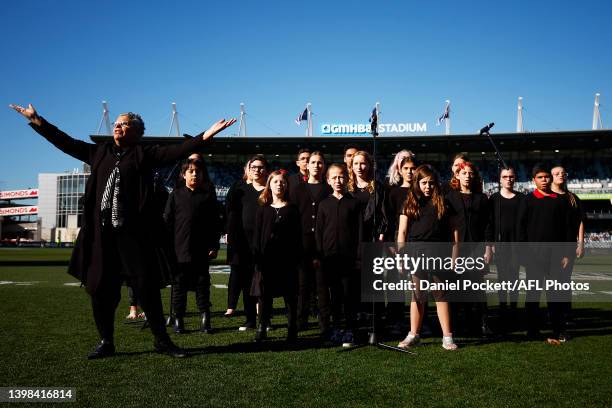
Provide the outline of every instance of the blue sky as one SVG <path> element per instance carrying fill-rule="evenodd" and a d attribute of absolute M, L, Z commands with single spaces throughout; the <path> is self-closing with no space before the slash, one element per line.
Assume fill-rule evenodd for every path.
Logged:
<path fill-rule="evenodd" d="M 42 115 L 74 137 L 88 140 L 101 121 L 101 100 L 108 100 L 111 116 L 130 110 L 142 113 L 150 135 L 167 135 L 170 126 L 172 102 L 177 102 L 182 132 L 195 133 L 222 117 L 238 116 L 239 102 L 247 104 L 249 135 L 300 135 L 305 131 L 292 121 L 308 101 L 312 103 L 317 135 L 321 123 L 365 123 L 376 100 L 382 102 L 382 123 L 427 122 L 430 133 L 443 133 L 443 128 L 433 126 L 447 99 L 452 101 L 452 133 L 473 133 L 490 121 L 496 122 L 495 131 L 515 131 L 517 96 L 524 96 L 525 128 L 537 131 L 590 129 L 594 94 L 600 91 L 604 124 L 608 128 L 612 113 L 606 104 L 612 96 L 612 34 L 608 27 L 612 14 L 610 1 L 458 1 L 415 2 L 411 1 L 209 2 L 126 1 L 82 2 L 56 1 L 4 2 L 0 18 L 1 88 L 2 103 L 33 104 Z M 0 111 L 1 135 L 0 190 L 35 187 L 39 172 L 60 172 L 81 166 L 34 133 L 16 113 L 4 107 Z M 238 132 L 237 125 L 226 133 Z"/>

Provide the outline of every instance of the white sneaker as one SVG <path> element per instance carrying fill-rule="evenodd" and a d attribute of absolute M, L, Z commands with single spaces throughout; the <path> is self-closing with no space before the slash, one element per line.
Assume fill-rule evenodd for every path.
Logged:
<path fill-rule="evenodd" d="M 452 335 L 450 336 L 444 336 L 442 340 L 442 347 L 446 350 L 457 350 L 458 346 L 455 343 L 453 339 Z"/>
<path fill-rule="evenodd" d="M 402 349 L 406 349 L 419 345 L 421 340 L 419 335 L 414 335 L 410 332 L 409 332 L 405 339 L 399 343 L 397 347 Z"/>

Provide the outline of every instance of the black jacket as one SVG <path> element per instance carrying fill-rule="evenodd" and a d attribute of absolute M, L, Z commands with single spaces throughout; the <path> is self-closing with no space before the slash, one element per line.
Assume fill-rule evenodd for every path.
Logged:
<path fill-rule="evenodd" d="M 363 222 L 362 209 L 358 200 L 353 197 L 350 193 L 346 193 L 340 200 L 331 194 L 319 204 L 316 227 L 316 240 L 318 256 L 320 258 L 325 257 L 338 256 L 356 260 L 360 258 L 359 250 L 363 232 Z"/>
<path fill-rule="evenodd" d="M 164 218 L 172 238 L 176 260 L 180 263 L 194 262 L 208 262 L 208 251 L 219 250 L 219 240 L 221 233 L 220 219 L 216 195 L 212 182 L 208 187 L 191 190 L 184 185 L 174 189 L 168 199 L 164 213 Z"/>
<path fill-rule="evenodd" d="M 200 135 L 176 145 L 162 146 L 147 144 L 138 144 L 126 149 L 126 160 L 122 160 L 120 166 L 122 192 L 129 195 L 135 202 L 125 203 L 135 211 L 128 212 L 130 219 L 126 219 L 127 233 L 132 234 L 140 243 L 140 251 L 123 255 L 134 257 L 140 262 L 146 262 L 149 269 L 145 279 L 162 278 L 162 265 L 158 261 L 160 254 L 163 250 L 161 237 L 164 233 L 162 214 L 158 210 L 153 194 L 153 168 L 175 161 L 201 149 L 206 143 Z M 34 130 L 63 152 L 91 166 L 91 174 L 86 183 L 83 201 L 83 222 L 72 254 L 68 271 L 71 275 L 81 280 L 90 294 L 97 290 L 104 271 L 104 251 L 102 243 L 102 228 L 99 215 L 101 200 L 105 184 L 116 159 L 114 155 L 114 142 L 94 144 L 74 139 L 43 119 L 41 126 L 29 124 Z"/>
<path fill-rule="evenodd" d="M 330 186 L 326 183 L 320 183 L 321 188 L 318 194 L 313 195 L 308 184 L 304 183 L 298 185 L 290 199 L 290 200 L 297 208 L 299 212 L 301 220 L 301 227 L 303 244 L 306 251 L 310 253 L 316 251 L 315 233 L 318 208 L 321 201 L 330 195 L 332 191 Z"/>
<path fill-rule="evenodd" d="M 475 193 L 469 194 L 469 204 L 467 207 L 462 193 L 456 190 L 452 190 L 445 196 L 451 208 L 451 225 L 455 227 L 459 232 L 459 238 L 461 242 L 489 242 L 494 239 L 488 226 L 490 215 L 489 201 L 486 195 L 482 193 Z"/>

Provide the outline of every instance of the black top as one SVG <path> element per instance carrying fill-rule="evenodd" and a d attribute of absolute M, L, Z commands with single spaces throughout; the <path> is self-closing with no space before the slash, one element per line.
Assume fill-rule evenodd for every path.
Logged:
<path fill-rule="evenodd" d="M 518 219 L 521 202 L 525 199 L 525 195 L 516 191 L 514 198 L 504 198 L 498 191 L 490 197 L 490 218 L 488 228 L 487 236 L 492 236 L 495 242 L 516 242 L 519 236 Z"/>
<path fill-rule="evenodd" d="M 303 184 L 307 183 L 307 176 L 305 180 L 305 176 L 298 171 L 298 173 L 290 174 L 287 178 L 289 195 L 290 197 L 294 194 L 294 190 L 299 186 Z"/>
<path fill-rule="evenodd" d="M 325 198 L 331 194 L 331 187 L 326 183 L 313 184 L 305 183 L 301 184 L 295 189 L 290 201 L 297 206 L 301 219 L 301 229 L 303 236 L 304 249 L 309 253 L 316 251 L 315 234 L 317 213 L 320 202 Z"/>
<path fill-rule="evenodd" d="M 532 193 L 527 195 L 521 203 L 519 211 L 519 240 L 522 242 L 568 242 L 575 241 L 576 236 L 573 235 L 570 217 L 570 212 L 568 201 L 553 194 L 546 196 L 536 190 Z"/>
<path fill-rule="evenodd" d="M 420 210 L 420 214 L 419 218 L 413 221 L 408 227 L 408 234 L 407 241 L 412 242 L 452 242 L 452 234 L 449 217 L 449 211 L 447 208 L 439 220 L 431 199 L 421 199 L 419 202 Z"/>
<path fill-rule="evenodd" d="M 385 205 L 385 210 L 387 217 L 387 229 L 386 240 L 392 242 L 397 241 L 397 235 L 399 224 L 399 217 L 403 211 L 403 207 L 408 195 L 410 188 L 408 187 L 403 187 L 399 185 L 394 185 L 390 187 L 386 196 Z"/>
<path fill-rule="evenodd" d="M 163 219 L 153 193 L 153 171 L 156 167 L 171 163 L 201 149 L 206 143 L 200 135 L 178 144 L 169 146 L 160 146 L 152 144 L 136 144 L 125 149 L 119 165 L 121 178 L 120 191 L 127 196 L 121 201 L 125 208 L 124 231 L 140 243 L 138 251 L 122 254 L 132 260 L 131 265 L 138 269 L 125 272 L 151 280 L 160 275 L 162 267 L 154 253 L 164 241 L 159 238 L 163 233 Z M 43 119 L 41 126 L 30 124 L 32 128 L 63 152 L 91 166 L 91 174 L 86 183 L 83 201 L 83 223 L 73 251 L 68 272 L 82 281 L 90 294 L 95 293 L 103 276 L 105 254 L 100 217 L 100 205 L 106 183 L 116 161 L 115 152 L 117 148 L 113 142 L 94 144 L 74 139 Z"/>
<path fill-rule="evenodd" d="M 570 213 L 570 226 L 571 236 L 574 237 L 573 240 L 577 240 L 580 223 L 584 222 L 586 220 L 586 216 L 581 201 L 578 196 L 570 192 L 564 194 L 560 194 L 560 197 L 566 198 Z M 571 206 L 570 196 L 571 194 L 575 198 L 576 206 Z"/>
<path fill-rule="evenodd" d="M 184 185 L 174 189 L 169 197 L 164 214 L 164 218 L 173 237 L 175 254 L 178 262 L 183 263 L 195 261 L 208 261 L 208 251 L 219 249 L 220 225 L 220 219 L 215 191 L 212 185 L 207 188 L 198 188 L 192 191 Z"/>
<path fill-rule="evenodd" d="M 323 257 L 327 257 L 336 255 L 352 259 L 358 259 L 358 254 L 359 245 L 362 240 L 362 223 L 363 225 L 361 206 L 358 200 L 349 193 L 345 193 L 340 200 L 331 194 L 326 198 L 320 202 L 316 222 L 316 241 L 318 254 Z"/>
<path fill-rule="evenodd" d="M 377 242 L 380 234 L 385 234 L 387 230 L 387 218 L 385 212 L 385 198 L 386 194 L 384 189 L 380 183 L 376 183 L 374 192 L 370 193 L 366 188 L 357 188 L 352 194 L 361 204 L 363 219 L 363 231 L 362 238 L 363 242 Z"/>
<path fill-rule="evenodd" d="M 262 274 L 256 274 L 254 285 L 258 287 L 259 291 L 256 295 L 280 296 L 292 290 L 295 286 L 298 265 L 302 257 L 302 235 L 300 229 L 300 217 L 297 209 L 294 205 L 290 204 L 280 208 L 275 208 L 270 205 L 258 207 L 256 215 L 256 227 L 252 246 L 257 269 Z"/>
<path fill-rule="evenodd" d="M 226 198 L 228 233 L 228 262 L 233 265 L 237 265 L 242 264 L 246 265 L 252 263 L 252 252 L 251 247 L 254 237 L 256 222 L 256 215 L 259 205 L 257 201 L 261 192 L 255 189 L 252 184 L 248 184 L 242 180 L 232 186 Z"/>
<path fill-rule="evenodd" d="M 459 230 L 459 237 L 461 242 L 479 242 L 492 241 L 493 237 L 486 234 L 492 231 L 487 228 L 490 217 L 490 213 L 488 199 L 484 193 L 476 193 L 466 194 L 456 190 L 451 190 L 446 196 L 453 213 L 451 223 Z"/>

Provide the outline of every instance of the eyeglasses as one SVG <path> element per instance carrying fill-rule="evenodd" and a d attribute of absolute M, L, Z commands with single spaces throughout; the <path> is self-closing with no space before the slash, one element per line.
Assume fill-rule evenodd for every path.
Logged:
<path fill-rule="evenodd" d="M 265 167 L 263 166 L 250 166 L 249 169 L 255 171 L 261 171 L 265 170 Z"/>
<path fill-rule="evenodd" d="M 113 126 L 115 127 L 119 126 L 120 127 L 124 127 L 124 126 L 128 127 L 130 124 L 130 122 L 128 121 L 117 121 L 119 122 L 114 122 Z"/>

